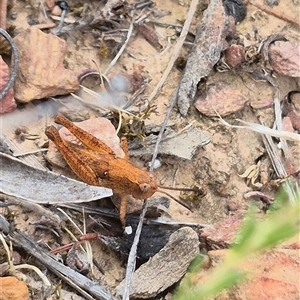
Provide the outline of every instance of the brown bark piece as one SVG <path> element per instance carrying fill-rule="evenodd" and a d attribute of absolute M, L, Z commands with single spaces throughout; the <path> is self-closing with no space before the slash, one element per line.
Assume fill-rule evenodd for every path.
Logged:
<path fill-rule="evenodd" d="M 12 88 L 11 88 L 4 98 L 0 100 L 0 114 L 7 113 L 13 111 L 17 106 L 14 97 L 14 93 Z M 6 85 L 9 79 L 9 75 L 10 73 L 9 68 L 5 62 L 3 60 L 1 56 L 0 57 L 0 90 L 2 90 Z"/>
<path fill-rule="evenodd" d="M 18 75 L 15 84 L 15 98 L 21 102 L 29 102 L 35 99 L 41 99 L 47 97 L 66 94 L 76 91 L 79 87 L 79 83 L 77 77 L 72 71 L 65 69 L 63 62 L 64 57 L 67 51 L 66 42 L 58 37 L 51 34 L 46 34 L 34 27 L 31 27 L 14 38 L 19 53 L 20 59 Z"/>
<path fill-rule="evenodd" d="M 181 115 L 186 116 L 190 106 L 190 101 L 192 101 L 196 94 L 197 86 L 201 79 L 209 75 L 214 65 L 219 61 L 221 53 L 227 46 L 226 37 L 232 34 L 235 31 L 234 18 L 226 16 L 221 0 L 212 0 L 204 14 L 200 27 L 198 29 L 193 47 L 187 61 L 185 72 L 180 83 L 178 93 L 178 107 Z"/>

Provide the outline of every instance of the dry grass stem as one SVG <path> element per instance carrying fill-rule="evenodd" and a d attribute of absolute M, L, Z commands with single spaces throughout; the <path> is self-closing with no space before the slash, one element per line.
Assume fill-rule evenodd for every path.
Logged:
<path fill-rule="evenodd" d="M 108 73 L 116 63 L 122 54 L 126 47 L 129 41 L 133 31 L 134 25 L 134 23 L 132 19 L 127 33 L 127 37 L 124 43 L 113 60 L 111 62 L 107 68 L 104 72 L 103 74 L 105 75 L 109 74 Z"/>
<path fill-rule="evenodd" d="M 219 118 L 222 123 L 226 126 L 233 128 L 248 129 L 266 135 L 275 137 L 297 142 L 300 142 L 300 135 L 298 134 L 286 131 L 283 131 L 272 129 L 266 126 L 241 120 L 240 119 L 236 119 L 237 121 L 246 125 L 247 126 L 242 126 L 232 125 L 227 122 L 221 117 L 217 111 L 215 111 Z"/>
<path fill-rule="evenodd" d="M 140 216 L 138 226 L 136 230 L 134 240 L 132 245 L 130 251 L 127 264 L 125 280 L 123 296 L 122 300 L 129 300 L 130 288 L 136 264 L 136 258 L 137 248 L 139 241 L 141 233 L 143 222 L 147 209 L 147 201 L 144 201 L 143 207 Z M 166 126 L 174 106 L 176 102 L 177 97 L 178 87 L 173 96 L 168 109 L 163 123 L 160 130 L 155 147 L 152 159 L 150 165 L 150 171 L 153 171 L 154 164 L 158 153 L 159 144 L 161 140 Z"/>
<path fill-rule="evenodd" d="M 3 133 L 0 132 L 0 138 L 13 152 L 14 153 L 24 153 L 24 151 L 18 143 L 11 139 L 6 137 Z M 28 165 L 33 166 L 31 167 L 37 168 L 42 170 L 46 170 L 46 168 L 40 164 L 36 157 L 32 154 L 29 154 L 24 157 L 21 157 L 20 160 L 21 160 Z"/>
<path fill-rule="evenodd" d="M 59 210 L 71 223 L 78 232 L 82 235 L 86 234 L 86 226 L 85 219 L 84 208 L 82 208 L 84 230 L 82 231 L 69 215 L 62 209 L 61 208 L 57 208 L 57 210 Z M 93 273 L 93 265 L 94 267 L 93 261 L 93 257 L 92 248 L 90 242 L 86 241 L 85 242 L 85 250 L 80 244 L 79 246 L 83 252 L 85 252 L 87 256 L 88 261 L 90 265 L 92 273 Z M 64 227 L 64 229 L 71 237 L 75 242 L 78 242 L 78 240 L 70 230 L 67 229 L 69 228 Z"/>
<path fill-rule="evenodd" d="M 39 149 L 31 151 L 19 153 L 14 153 L 13 155 L 14 157 L 18 157 L 30 155 L 42 152 L 47 152 L 48 150 L 48 148 L 42 148 L 40 149 Z"/>
<path fill-rule="evenodd" d="M 174 48 L 170 59 L 166 68 L 160 80 L 150 95 L 148 99 L 150 103 L 154 100 L 164 84 L 175 62 L 178 57 L 186 37 L 189 31 L 189 28 L 191 23 L 198 4 L 198 0 L 192 0 L 185 22 L 180 35 Z"/>
<path fill-rule="evenodd" d="M 87 299 L 93 300 L 94 299 L 117 300 L 111 294 L 101 288 L 97 282 L 91 280 L 79 273 L 69 268 L 58 262 L 54 259 L 48 254 L 40 247 L 32 241 L 25 234 L 21 232 L 12 232 L 9 236 L 13 243 L 20 247 L 29 253 L 43 264 L 47 268 L 72 287 Z"/>
<path fill-rule="evenodd" d="M 283 20 L 297 25 L 300 26 L 300 23 L 299 18 L 297 19 L 294 18 L 285 13 L 280 10 L 261 3 L 261 1 L 253 0 L 251 0 L 250 3 L 254 6 L 268 14 L 272 15 L 278 18 Z"/>
<path fill-rule="evenodd" d="M 7 195 L 3 193 L 0 192 L 0 200 L 3 200 L 14 205 L 18 205 L 18 206 L 26 208 L 28 210 L 33 211 L 37 214 L 43 216 L 48 219 L 58 224 L 61 224 L 62 222 L 58 215 L 54 214 L 53 212 L 46 208 L 36 203 L 28 201 L 13 195 Z"/>
<path fill-rule="evenodd" d="M 9 264 L 9 268 L 8 272 L 12 274 L 14 274 L 16 270 L 21 269 L 26 269 L 33 270 L 41 279 L 46 287 L 46 290 L 48 290 L 51 285 L 50 281 L 48 279 L 43 273 L 41 270 L 36 267 L 32 265 L 27 264 L 23 264 L 17 265 L 18 266 L 13 265 L 12 256 L 12 244 L 9 248 L 2 234 L 0 234 L 0 240 L 6 252 L 7 256 L 8 264 Z"/>
<path fill-rule="evenodd" d="M 281 159 L 278 154 L 277 148 L 270 136 L 266 135 L 263 135 L 263 141 L 266 149 L 269 156 L 274 169 L 276 173 L 279 178 L 285 178 L 287 177 L 287 173 Z M 295 180 L 294 185 L 295 186 L 293 186 L 290 180 L 286 180 L 282 185 L 283 189 L 285 190 L 289 197 L 287 198 L 294 204 L 296 204 L 297 200 L 297 193 L 298 195 L 300 190 L 298 184 Z"/>
<path fill-rule="evenodd" d="M 280 131 L 284 130 L 283 129 L 282 120 L 282 111 L 279 99 L 279 91 L 280 90 L 276 89 L 274 100 L 274 104 L 275 120 L 276 128 Z M 284 138 L 280 138 L 281 146 L 283 151 L 286 158 L 289 158 L 290 156 L 290 152 L 286 141 Z"/>

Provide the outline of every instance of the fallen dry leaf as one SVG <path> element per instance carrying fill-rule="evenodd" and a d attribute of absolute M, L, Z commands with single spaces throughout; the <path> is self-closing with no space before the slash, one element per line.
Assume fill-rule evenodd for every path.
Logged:
<path fill-rule="evenodd" d="M 90 186 L 82 182 L 71 179 L 54 173 L 49 171 L 39 170 L 24 163 L 15 158 L 0 152 L 1 173 L 0 180 L 0 192 L 17 197 L 22 199 L 36 203 L 52 204 L 59 203 L 73 203 L 88 202 L 111 196 L 113 192 L 109 189 L 95 186 Z"/>

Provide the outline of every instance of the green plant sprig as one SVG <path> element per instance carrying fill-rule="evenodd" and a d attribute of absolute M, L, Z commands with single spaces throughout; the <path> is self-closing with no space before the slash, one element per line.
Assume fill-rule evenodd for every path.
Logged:
<path fill-rule="evenodd" d="M 212 272 L 205 280 L 205 285 L 200 285 L 193 283 L 190 278 L 194 274 L 201 271 L 202 265 L 199 261 L 192 267 L 192 271 L 183 279 L 178 290 L 174 295 L 173 300 L 200 300 L 218 293 L 224 289 L 232 286 L 245 277 L 248 274 L 238 268 L 244 260 L 254 254 L 266 250 L 287 239 L 299 233 L 300 213 L 300 195 L 298 191 L 296 205 L 292 205 L 285 197 L 283 193 L 277 197 L 275 201 L 276 207 L 281 206 L 280 208 L 269 212 L 264 220 L 257 221 L 253 213 L 254 210 L 250 208 L 238 234 L 236 242 L 232 248 L 228 250 L 228 252 L 224 259 L 223 263 Z"/>

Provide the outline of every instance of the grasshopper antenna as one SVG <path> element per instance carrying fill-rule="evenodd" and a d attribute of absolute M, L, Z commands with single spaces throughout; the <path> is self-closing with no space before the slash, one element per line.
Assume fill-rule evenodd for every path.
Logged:
<path fill-rule="evenodd" d="M 161 193 L 166 195 L 178 203 L 186 208 L 191 211 L 191 208 L 185 203 L 179 199 L 176 198 L 169 193 L 165 191 L 161 190 L 162 189 L 172 190 L 179 191 L 194 192 L 199 193 L 203 193 L 201 189 L 199 188 L 185 188 L 167 187 L 159 185 L 158 184 L 158 188 L 157 192 Z"/>
<path fill-rule="evenodd" d="M 179 199 L 176 198 L 169 193 L 158 189 L 157 192 L 163 194 L 167 195 L 169 197 L 173 200 L 186 208 L 191 211 L 191 208 L 185 203 Z"/>
<path fill-rule="evenodd" d="M 175 187 L 168 187 L 160 185 L 157 186 L 162 189 L 172 190 L 179 191 L 194 192 L 202 193 L 202 190 L 199 188 L 185 188 L 177 187 L 179 188 Z"/>

